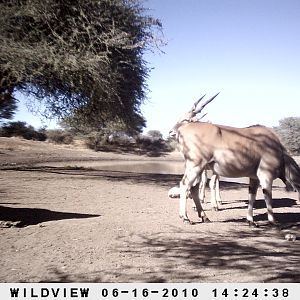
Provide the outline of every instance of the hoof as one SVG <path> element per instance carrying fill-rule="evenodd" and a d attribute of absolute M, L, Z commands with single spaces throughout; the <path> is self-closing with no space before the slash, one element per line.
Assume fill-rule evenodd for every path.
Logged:
<path fill-rule="evenodd" d="M 259 228 L 259 225 L 253 221 L 247 221 L 250 228 L 251 227 Z"/>
<path fill-rule="evenodd" d="M 269 225 L 273 227 L 273 226 L 276 227 L 280 227 L 280 223 L 276 221 L 269 221 Z"/>
<path fill-rule="evenodd" d="M 217 207 L 213 207 L 213 211 L 219 211 L 219 208 Z"/>
<path fill-rule="evenodd" d="M 202 221 L 202 223 L 211 223 L 210 219 L 207 217 L 203 217 L 199 219 L 203 220 Z"/>
<path fill-rule="evenodd" d="M 192 224 L 190 220 L 188 219 L 183 219 L 183 223 L 186 225 L 191 225 Z"/>

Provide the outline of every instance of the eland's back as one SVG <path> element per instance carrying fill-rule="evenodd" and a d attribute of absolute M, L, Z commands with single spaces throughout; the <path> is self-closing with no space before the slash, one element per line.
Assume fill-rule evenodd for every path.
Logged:
<path fill-rule="evenodd" d="M 278 177 L 282 167 L 283 155 L 284 149 L 276 135 L 271 130 L 266 127 L 257 125 L 245 128 L 238 128 L 201 122 L 187 123 L 178 129 L 178 141 L 181 147 L 181 150 L 186 159 L 191 160 L 195 163 L 207 162 L 218 175 L 229 177 L 256 177 L 257 168 L 260 166 L 274 173 L 274 176 Z"/>

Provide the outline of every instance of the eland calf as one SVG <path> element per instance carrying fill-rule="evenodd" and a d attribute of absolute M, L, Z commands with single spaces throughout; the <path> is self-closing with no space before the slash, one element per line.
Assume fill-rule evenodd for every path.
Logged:
<path fill-rule="evenodd" d="M 209 184 L 209 186 L 211 194 L 210 202 L 213 210 L 218 211 L 219 209 L 219 204 L 222 204 L 222 200 L 220 195 L 219 182 L 219 176 L 215 174 L 213 174 L 210 179 Z M 200 202 L 203 203 L 205 202 L 205 190 L 208 178 L 207 174 L 207 170 L 204 170 L 201 175 L 201 179 L 197 178 L 199 179 L 193 184 L 198 184 L 198 180 L 200 180 L 199 187 L 199 193 L 198 191 Z M 170 188 L 168 192 L 168 197 L 171 198 L 180 198 L 180 189 L 179 185 L 174 187 Z M 196 206 L 194 204 L 193 208 L 196 210 Z"/>

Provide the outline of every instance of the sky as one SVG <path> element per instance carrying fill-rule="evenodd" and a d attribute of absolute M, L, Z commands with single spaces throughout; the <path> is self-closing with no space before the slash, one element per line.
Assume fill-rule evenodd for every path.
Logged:
<path fill-rule="evenodd" d="M 295 0 L 177 0 L 150 0 L 146 2 L 153 15 L 163 21 L 164 35 L 168 45 L 162 49 L 166 54 L 148 54 L 146 58 L 154 69 L 151 73 L 148 83 L 150 91 L 149 100 L 142 108 L 147 121 L 147 129 L 157 129 L 166 134 L 183 113 L 189 110 L 194 102 L 205 94 L 209 97 L 221 92 L 205 109 L 208 114 L 206 119 L 216 123 L 239 127 L 248 126 L 254 124 L 262 124 L 268 126 L 277 126 L 280 119 L 291 116 L 300 116 L 300 1 Z"/>
<path fill-rule="evenodd" d="M 257 124 L 269 126 L 277 126 L 280 119 L 291 116 L 300 117 L 300 0 L 149 0 L 145 0 L 144 5 L 152 16 L 160 19 L 163 25 L 163 34 L 167 45 L 161 48 L 164 53 L 158 51 L 145 53 L 145 59 L 152 70 L 147 81 L 149 89 L 148 98 L 141 108 L 147 122 L 147 130 L 160 130 L 165 136 L 181 116 L 190 109 L 195 101 L 205 94 L 207 98 L 221 92 L 205 109 L 207 115 L 206 120 L 219 124 L 241 127 Z M 33 118 L 22 106 L 14 119 L 24 120 L 36 127 L 40 124 L 39 118 Z M 44 125 L 53 126 L 56 124 L 45 121 Z"/>

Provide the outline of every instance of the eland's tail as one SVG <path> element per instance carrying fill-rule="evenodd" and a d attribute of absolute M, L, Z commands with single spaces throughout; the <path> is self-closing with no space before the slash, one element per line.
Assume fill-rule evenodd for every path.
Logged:
<path fill-rule="evenodd" d="M 297 190 L 299 197 L 299 202 L 300 200 L 300 168 L 294 159 L 285 152 L 284 154 L 285 172 L 285 177 L 288 183 L 296 190 Z"/>

